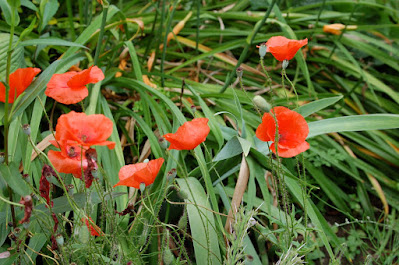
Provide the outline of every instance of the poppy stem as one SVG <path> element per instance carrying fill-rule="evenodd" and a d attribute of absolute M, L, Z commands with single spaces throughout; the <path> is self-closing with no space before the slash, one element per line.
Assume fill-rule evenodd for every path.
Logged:
<path fill-rule="evenodd" d="M 108 10 L 109 6 L 108 4 L 104 4 L 103 7 L 103 14 L 100 29 L 99 36 L 96 48 L 94 59 L 94 65 L 97 65 L 100 52 L 102 44 L 102 40 L 104 35 L 104 30 L 107 18 Z"/>
<path fill-rule="evenodd" d="M 9 163 L 9 158 L 8 160 L 9 154 L 8 146 L 9 126 L 9 119 L 8 115 L 9 109 L 9 92 L 10 88 L 9 83 L 9 78 L 11 66 L 11 56 L 13 51 L 12 46 L 14 34 L 14 24 L 15 23 L 11 23 L 10 28 L 10 32 L 9 43 L 7 53 L 6 76 L 6 83 L 5 85 L 6 89 L 5 93 L 4 116 L 4 144 L 5 162 L 7 166 Z M 14 205 L 10 204 L 11 211 L 12 217 L 13 227 L 17 227 L 16 217 L 15 212 Z M 8 186 L 9 196 L 11 203 L 13 200 L 12 193 L 13 193 L 12 189 Z M 11 11 L 14 12 L 14 10 Z M 13 21 L 14 22 L 14 18 Z"/>

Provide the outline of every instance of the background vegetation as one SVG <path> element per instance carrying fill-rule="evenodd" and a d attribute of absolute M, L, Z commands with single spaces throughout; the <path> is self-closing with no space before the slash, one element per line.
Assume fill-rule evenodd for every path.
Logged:
<path fill-rule="evenodd" d="M 5 82 L 6 66 L 11 65 L 11 72 L 21 67 L 35 66 L 43 71 L 10 110 L 8 148 L 9 163 L 0 167 L 0 253 L 11 256 L 0 260 L 0 264 L 160 264 L 302 264 L 394 264 L 398 262 L 399 248 L 398 218 L 399 162 L 399 121 L 399 63 L 399 2 L 394 0 L 330 1 L 278 1 L 272 0 L 210 1 L 81 1 L 33 0 L 10 1 L 0 0 L 3 19 L 0 24 L 0 79 Z M 98 180 L 89 191 L 71 176 L 62 174 L 66 184 L 74 183 L 76 187 L 68 196 L 57 186 L 53 191 L 54 211 L 60 223 L 57 233 L 64 241 L 56 251 L 51 249 L 54 222 L 38 191 L 44 158 L 31 159 L 33 147 L 51 133 L 59 116 L 72 110 L 84 111 L 88 114 L 102 113 L 115 122 L 114 130 L 110 140 L 117 142 L 115 150 L 97 147 L 99 165 Z M 301 113 L 310 125 L 309 150 L 295 158 L 277 160 L 269 154 L 267 146 L 254 138 L 254 132 L 261 121 L 261 114 L 253 101 L 256 94 L 274 106 L 286 106 Z M 62 106 L 44 95 L 47 82 L 54 73 L 63 73 L 74 65 L 84 69 L 93 64 L 98 65 L 105 73 L 104 81 L 89 87 L 90 93 L 82 105 Z M 166 151 L 157 139 L 162 135 L 175 131 L 184 121 L 203 116 L 209 118 L 211 132 L 203 146 L 191 151 Z M 286 71 L 295 88 L 281 76 L 281 64 L 268 53 L 263 62 L 273 82 L 270 86 L 260 63 L 257 45 L 278 34 L 294 39 L 309 38 L 309 43 L 290 63 Z M 118 180 L 118 170 L 124 165 L 164 156 L 165 165 L 154 183 L 143 192 L 123 187 L 111 188 Z M 15 208 L 18 221 L 24 216 L 24 208 L 12 205 L 28 194 L 33 194 L 34 206 L 30 225 L 12 227 L 11 208 Z M 106 236 L 90 237 L 87 229 L 77 217 L 80 211 L 90 215 Z M 232 230 L 224 230 L 232 199 L 243 203 L 233 217 Z M 334 23 L 346 25 L 337 36 L 323 31 L 323 26 Z M 11 60 L 7 60 L 10 34 L 14 35 Z M 129 201 L 131 206 L 129 215 L 120 216 L 114 212 L 126 209 Z M 31 134 L 28 138 L 20 128 L 24 124 L 30 124 Z M 1 126 L 4 122 L 5 106 L 0 103 Z M 239 65 L 243 71 L 241 80 L 235 73 Z M 1 129 L 3 138 L 7 132 Z"/>

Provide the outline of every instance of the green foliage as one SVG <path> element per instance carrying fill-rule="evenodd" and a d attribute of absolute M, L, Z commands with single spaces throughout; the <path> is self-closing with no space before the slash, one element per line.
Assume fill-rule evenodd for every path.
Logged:
<path fill-rule="evenodd" d="M 1 150 L 7 159 L 0 164 L 0 253 L 8 249 L 12 257 L 0 260 L 0 264 L 72 264 L 161 264 L 332 264 L 395 264 L 399 251 L 398 211 L 399 207 L 397 168 L 399 164 L 399 93 L 398 5 L 397 1 L 223 1 L 192 1 L 118 1 L 112 2 L 56 0 L 22 1 L 0 0 L 3 20 L 0 24 L 0 81 L 5 85 L 7 68 L 10 73 L 21 67 L 39 67 L 43 71 L 11 106 L 0 102 Z M 40 182 L 42 166 L 49 163 L 46 155 L 54 146 L 38 151 L 36 145 L 54 132 L 59 115 L 72 111 L 106 115 L 114 124 L 110 141 L 117 143 L 115 148 L 96 147 L 98 168 L 93 186 L 87 190 L 82 180 L 67 174 L 52 176 L 51 207 L 40 195 Z M 263 113 L 254 102 L 255 94 L 272 106 L 285 106 L 303 115 L 309 126 L 309 150 L 293 158 L 277 158 L 269 149 L 269 144 L 254 137 Z M 105 79 L 89 87 L 89 95 L 81 104 L 63 105 L 43 94 L 51 77 L 66 72 L 72 67 L 86 69 L 94 63 L 103 70 Z M 210 133 L 204 143 L 190 151 L 166 150 L 164 135 L 175 132 L 184 122 L 201 117 L 209 118 Z M 119 180 L 118 172 L 122 166 L 161 157 L 166 160 L 153 184 L 141 191 L 124 187 L 113 187 Z M 281 64 L 268 52 L 261 62 L 255 45 L 279 35 L 294 39 L 308 38 L 309 42 L 290 62 L 286 71 L 288 80 L 282 79 Z M 19 225 L 26 212 L 19 199 L 30 194 L 34 198 L 31 221 Z M 323 26 L 333 23 L 358 26 L 344 28 L 339 36 L 323 32 Z M 104 234 L 97 237 L 90 235 L 90 230 L 82 220 L 89 216 Z M 234 220 L 231 230 L 224 230 L 230 210 Z M 56 236 L 62 236 L 65 243 L 51 250 Z M 30 124 L 30 137 L 21 132 L 22 124 Z M 236 185 L 242 175 L 249 176 L 244 184 Z M 242 76 L 235 78 L 236 70 L 240 65 Z M 230 205 L 238 199 L 240 203 L 236 210 Z M 173 28 L 179 23 L 181 31 Z M 32 150 L 37 157 L 31 160 Z"/>

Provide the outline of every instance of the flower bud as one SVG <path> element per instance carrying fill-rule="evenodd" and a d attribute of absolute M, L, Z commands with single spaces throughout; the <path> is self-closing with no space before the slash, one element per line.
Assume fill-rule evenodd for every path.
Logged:
<path fill-rule="evenodd" d="M 148 163 L 149 161 L 149 159 L 146 159 L 142 162 L 144 163 Z"/>
<path fill-rule="evenodd" d="M 260 109 L 265 112 L 269 112 L 271 108 L 271 106 L 262 96 L 258 95 L 256 95 L 253 99 L 253 101 L 256 107 Z"/>
<path fill-rule="evenodd" d="M 287 60 L 283 60 L 282 64 L 282 68 L 285 69 L 288 67 L 289 63 L 289 61 Z"/>
<path fill-rule="evenodd" d="M 22 125 L 23 132 L 27 135 L 30 136 L 31 132 L 30 126 L 29 124 L 26 124 Z"/>
<path fill-rule="evenodd" d="M 239 78 L 242 78 L 243 74 L 243 68 L 242 67 L 238 67 L 236 70 L 236 73 Z"/>
<path fill-rule="evenodd" d="M 168 147 L 168 142 L 164 139 L 166 138 L 160 137 L 158 140 L 161 148 L 163 149 L 167 149 Z"/>
<path fill-rule="evenodd" d="M 169 181 L 172 181 L 176 176 L 177 172 L 176 168 L 171 169 L 167 174 L 167 177 Z"/>
<path fill-rule="evenodd" d="M 86 225 L 83 225 L 78 228 L 79 229 L 78 233 L 78 237 L 81 243 L 86 244 L 89 242 L 89 236 L 90 236 L 88 228 Z"/>
<path fill-rule="evenodd" d="M 140 185 L 140 191 L 143 193 L 145 189 L 146 186 L 144 182 L 141 182 Z"/>
<path fill-rule="evenodd" d="M 5 160 L 5 153 L 4 152 L 0 152 L 0 164 L 4 162 Z"/>
<path fill-rule="evenodd" d="M 266 43 L 263 43 L 257 47 L 259 47 L 259 54 L 261 58 L 264 58 L 267 52 L 267 48 Z"/>
<path fill-rule="evenodd" d="M 56 241 L 58 245 L 59 246 L 63 246 L 64 242 L 64 237 L 60 234 L 56 236 Z"/>

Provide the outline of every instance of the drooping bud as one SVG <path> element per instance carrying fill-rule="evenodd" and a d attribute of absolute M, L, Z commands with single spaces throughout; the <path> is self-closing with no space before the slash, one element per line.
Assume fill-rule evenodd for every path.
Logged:
<path fill-rule="evenodd" d="M 64 237 L 60 234 L 56 236 L 56 241 L 58 245 L 59 246 L 63 246 L 64 242 Z"/>
<path fill-rule="evenodd" d="M 267 48 L 266 43 L 264 43 L 260 44 L 259 46 L 257 46 L 259 49 L 259 54 L 261 58 L 264 58 L 267 52 Z"/>
<path fill-rule="evenodd" d="M 177 173 L 177 172 L 176 168 L 172 168 L 167 174 L 167 177 L 169 181 L 171 181 L 176 177 Z"/>
<path fill-rule="evenodd" d="M 167 149 L 168 147 L 168 142 L 162 137 L 161 136 L 158 140 L 161 148 L 163 149 Z"/>
<path fill-rule="evenodd" d="M 282 68 L 285 70 L 288 66 L 289 65 L 289 61 L 287 60 L 283 60 L 282 64 Z"/>
<path fill-rule="evenodd" d="M 22 125 L 23 132 L 27 135 L 30 136 L 31 134 L 31 129 L 29 124 L 26 124 Z"/>
<path fill-rule="evenodd" d="M 269 112 L 271 108 L 271 106 L 262 96 L 258 95 L 256 95 L 253 99 L 253 101 L 256 107 L 260 109 L 265 112 Z"/>
<path fill-rule="evenodd" d="M 238 67 L 236 70 L 236 73 L 239 78 L 242 78 L 243 74 L 243 68 L 242 67 Z"/>
<path fill-rule="evenodd" d="M 140 191 L 143 193 L 145 189 L 146 186 L 144 182 L 141 182 L 140 185 Z"/>

